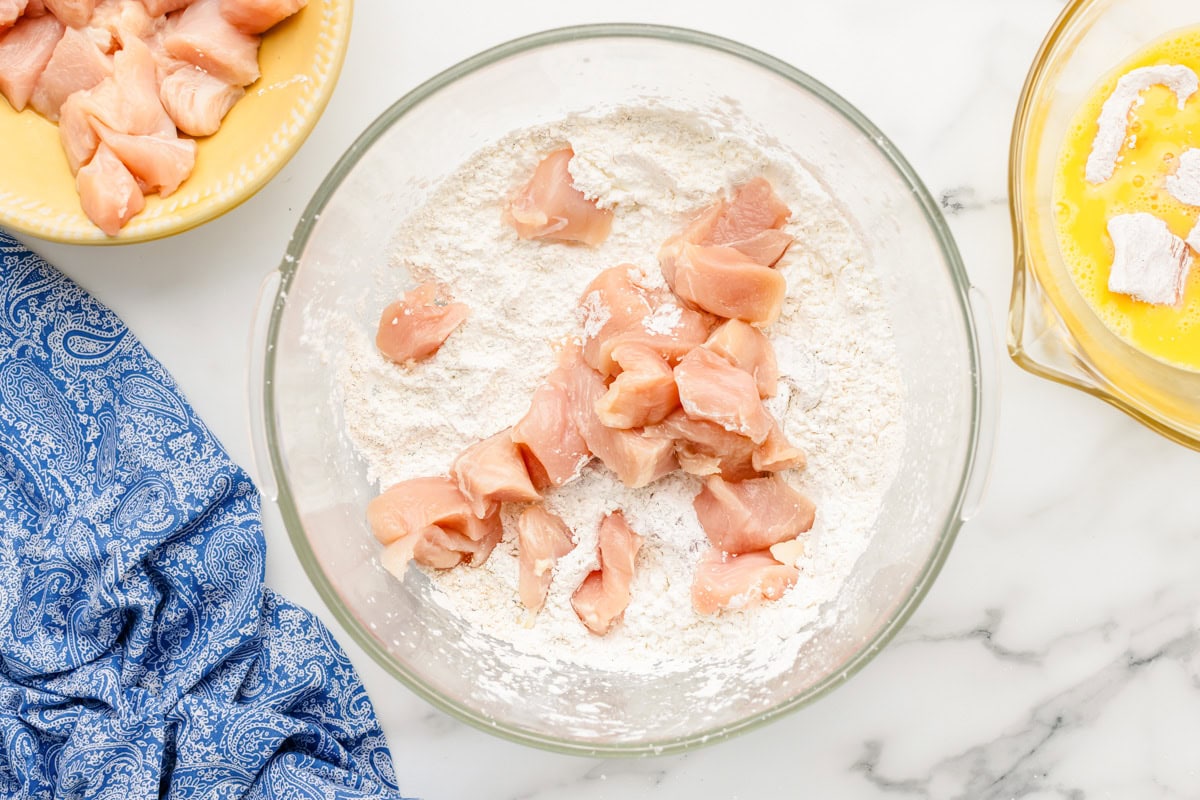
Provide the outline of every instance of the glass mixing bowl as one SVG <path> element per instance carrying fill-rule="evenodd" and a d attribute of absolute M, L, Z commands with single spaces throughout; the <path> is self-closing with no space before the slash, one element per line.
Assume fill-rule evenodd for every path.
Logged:
<path fill-rule="evenodd" d="M 1188 0 L 1076 0 L 1068 4 L 1043 43 L 1026 81 L 1016 116 L 1010 158 L 1010 199 L 1014 238 L 1015 265 L 1008 333 L 1008 348 L 1014 362 L 1031 372 L 1096 395 L 1171 439 L 1200 449 L 1200 374 L 1166 364 L 1125 343 L 1098 318 L 1076 288 L 1060 254 L 1052 216 L 1054 171 L 1059 149 L 1073 117 L 1097 81 L 1147 43 L 1181 27 L 1200 24 L 1200 10 Z"/>
<path fill-rule="evenodd" d="M 730 41 L 679 29 L 623 25 L 560 29 L 501 45 L 448 70 L 404 97 L 370 126 L 334 168 L 303 215 L 274 284 L 265 287 L 258 344 L 261 444 L 284 520 L 306 571 L 346 630 L 385 668 L 422 697 L 454 716 L 512 740 L 579 754 L 638 755 L 675 752 L 752 728 L 809 702 L 844 682 L 870 660 L 913 612 L 939 570 L 983 476 L 978 444 L 991 438 L 980 423 L 985 390 L 968 280 L 949 232 L 928 192 L 890 142 L 854 108 L 821 84 L 783 62 Z M 305 318 L 354 302 L 370 289 L 375 266 L 387 262 L 395 223 L 419 205 L 429 190 L 479 148 L 518 128 L 556 120 L 573 111 L 635 103 L 648 97 L 688 109 L 735 97 L 746 117 L 805 159 L 860 229 L 888 295 L 907 398 L 903 409 L 908 433 L 900 472 L 887 494 L 869 546 L 836 599 L 836 623 L 815 631 L 791 667 L 768 682 L 749 686 L 734 678 L 715 688 L 706 674 L 649 677 L 575 668 L 569 691 L 548 693 L 562 667 L 496 643 L 482 650 L 460 621 L 427 599 L 430 582 L 416 569 L 401 583 L 383 570 L 363 511 L 376 492 L 344 433 L 334 390 L 334 368 L 305 337 Z"/>

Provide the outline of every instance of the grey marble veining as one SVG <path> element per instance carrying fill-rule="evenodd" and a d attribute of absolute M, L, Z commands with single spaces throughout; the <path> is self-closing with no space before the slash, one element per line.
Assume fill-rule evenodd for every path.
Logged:
<path fill-rule="evenodd" d="M 940 578 L 909 625 L 869 667 L 827 698 L 765 728 L 682 757 L 607 762 L 555 755 L 510 744 L 444 716 L 397 684 L 342 635 L 384 719 L 405 792 L 427 798 L 534 800 L 622 798 L 1021 798 L 1043 800 L 1200 798 L 1200 456 L 1163 440 L 1093 398 L 1033 378 L 1001 359 L 1002 400 L 990 490 L 977 517 L 964 528 Z M 991 299 L 995 341 L 1001 342 L 1011 276 L 1011 244 L 1006 197 L 1008 144 L 1015 104 L 1030 61 L 1062 0 L 848 0 L 844 2 L 611 2 L 601 5 L 468 1 L 432 5 L 359 0 L 351 50 L 333 103 L 299 156 L 263 191 L 235 213 L 175 239 L 117 250 L 36 246 L 117 310 L 176 375 L 195 405 L 242 463 L 251 464 L 245 409 L 246 340 L 260 278 L 275 267 L 300 209 L 334 161 L 375 115 L 415 84 L 475 51 L 521 34 L 565 24 L 619 19 L 685 25 L 735 38 L 790 61 L 833 87 L 872 118 L 909 158 L 943 207 L 974 283 Z M 302 573 L 277 516 L 268 510 L 269 582 L 334 622 Z M 217 308 L 232 309 L 201 349 L 179 331 L 179 319 L 202 318 Z M 211 249 L 239 241 L 239 259 L 212 259 Z"/>

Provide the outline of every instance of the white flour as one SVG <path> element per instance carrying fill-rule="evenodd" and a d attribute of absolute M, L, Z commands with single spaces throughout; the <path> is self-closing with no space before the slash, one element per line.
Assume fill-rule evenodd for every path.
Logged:
<path fill-rule="evenodd" d="M 416 280 L 437 279 L 471 308 L 471 316 L 431 360 L 406 369 L 389 363 L 373 347 L 374 324 L 385 297 L 358 318 L 332 326 L 340 352 L 340 379 L 347 430 L 380 487 L 415 476 L 444 474 L 461 449 L 520 420 L 535 388 L 554 365 L 553 343 L 580 332 L 579 298 L 583 288 L 603 268 L 630 261 L 661 282 L 655 255 L 661 242 L 725 190 L 764 174 L 794 213 L 786 228 L 797 240 L 780 266 L 788 281 L 788 302 L 772 333 L 785 381 L 769 405 L 810 461 L 806 471 L 786 477 L 817 502 L 817 522 L 807 541 L 800 583 L 780 602 L 706 619 L 691 611 L 690 586 L 696 562 L 708 545 L 691 506 L 699 481 L 678 473 L 637 491 L 626 488 L 601 466 L 588 467 L 579 481 L 548 494 L 545 501 L 574 531 L 578 546 L 557 565 L 546 607 L 531 626 L 518 601 L 514 516 L 506 516 L 506 538 L 483 567 L 430 572 L 437 601 L 485 633 L 526 653 L 612 670 L 662 673 L 741 656 L 765 675 L 785 668 L 838 589 L 866 545 L 883 495 L 894 477 L 903 440 L 901 393 L 890 326 L 860 242 L 820 185 L 789 154 L 714 130 L 691 115 L 658 109 L 573 117 L 556 124 L 517 132 L 469 159 L 397 232 L 395 263 L 380 280 L 397 294 Z M 577 187 L 615 213 L 611 236 L 598 248 L 520 241 L 502 219 L 502 204 L 546 152 L 569 142 L 577 152 L 571 168 Z M 604 639 L 587 633 L 569 605 L 570 595 L 595 564 L 596 534 L 601 515 L 616 507 L 645 539 L 625 619 Z"/>

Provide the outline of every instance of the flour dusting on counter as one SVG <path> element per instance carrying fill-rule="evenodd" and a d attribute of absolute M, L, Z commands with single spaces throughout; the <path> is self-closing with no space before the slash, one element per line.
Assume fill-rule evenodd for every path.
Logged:
<path fill-rule="evenodd" d="M 558 562 L 544 611 L 531 621 L 517 599 L 516 516 L 519 509 L 505 509 L 505 539 L 482 567 L 429 572 L 435 600 L 487 635 L 523 652 L 600 669 L 662 674 L 743 656 L 764 675 L 785 669 L 822 616 L 868 541 L 881 500 L 896 474 L 903 438 L 901 384 L 888 317 L 861 243 L 830 197 L 789 153 L 714 129 L 691 113 L 646 108 L 579 116 L 515 133 L 480 151 L 432 193 L 423 207 L 398 226 L 394 264 L 382 267 L 380 282 L 392 291 L 360 316 L 310 320 L 310 336 L 337 358 L 346 429 L 381 489 L 403 479 L 446 473 L 458 452 L 520 420 L 535 389 L 555 364 L 555 344 L 581 331 L 580 294 L 600 270 L 626 262 L 639 266 L 649 281 L 663 285 L 656 258 L 659 245 L 715 197 L 756 176 L 766 176 L 793 214 L 784 229 L 797 240 L 778 267 L 787 279 L 788 296 L 781 319 L 767 331 L 777 348 L 782 376 L 779 394 L 766 402 L 790 439 L 808 454 L 807 470 L 782 474 L 817 505 L 817 523 L 805 539 L 799 584 L 781 601 L 705 618 L 691 611 L 692 572 L 708 544 L 691 504 L 701 482 L 678 471 L 642 489 L 628 489 L 596 462 L 577 481 L 547 493 L 545 502 L 574 532 L 578 546 Z M 570 167 L 577 189 L 614 213 L 611 235 L 598 248 L 519 240 L 501 218 L 504 201 L 544 154 L 568 143 L 576 151 Z M 375 350 L 372 336 L 380 308 L 416 281 L 444 282 L 472 314 L 431 360 L 411 366 L 392 365 Z M 624 619 L 603 639 L 586 632 L 570 606 L 570 595 L 596 563 L 597 528 L 604 512 L 622 508 L 633 530 L 645 537 Z"/>

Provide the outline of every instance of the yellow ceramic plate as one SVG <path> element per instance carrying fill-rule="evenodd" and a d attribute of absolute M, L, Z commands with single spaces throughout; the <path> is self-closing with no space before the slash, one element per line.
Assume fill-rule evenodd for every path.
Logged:
<path fill-rule="evenodd" d="M 56 126 L 29 109 L 17 114 L 1 99 L 0 103 L 0 227 L 51 240 L 76 244 L 128 243 L 160 238 L 189 229 L 229 211 L 253 195 L 270 180 L 301 146 L 329 100 L 342 64 L 349 36 L 352 0 L 310 0 L 306 8 L 274 28 L 264 37 L 260 52 L 261 77 L 227 115 L 218 133 L 199 140 L 196 170 L 170 198 L 148 195 L 145 209 L 112 238 L 106 236 L 82 213 L 73 177 L 59 143 Z"/>

